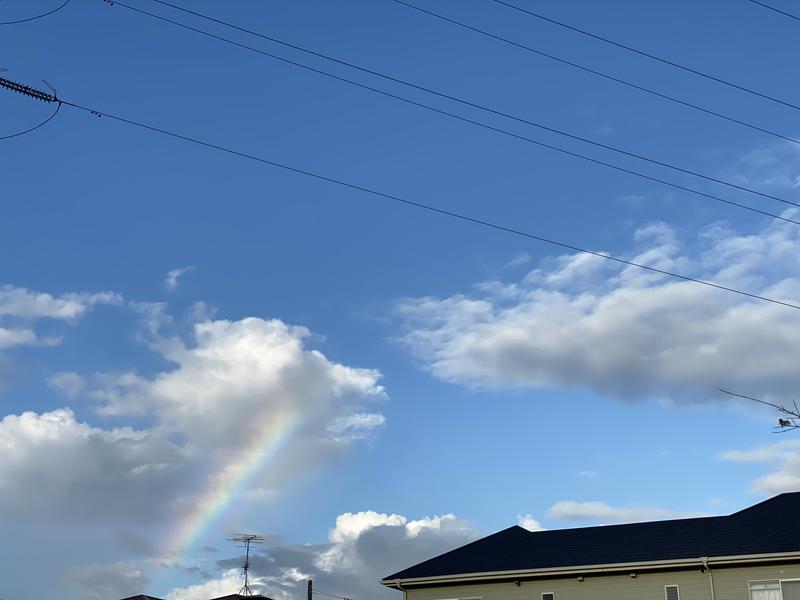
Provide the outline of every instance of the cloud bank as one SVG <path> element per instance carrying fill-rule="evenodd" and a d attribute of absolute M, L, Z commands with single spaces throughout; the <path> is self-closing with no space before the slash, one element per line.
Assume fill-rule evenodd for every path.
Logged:
<path fill-rule="evenodd" d="M 395 309 L 406 330 L 400 340 L 428 370 L 440 379 L 467 386 L 493 388 L 585 387 L 603 395 L 629 400 L 650 397 L 669 397 L 683 401 L 697 401 L 717 396 L 717 387 L 758 392 L 767 397 L 796 390 L 800 384 L 800 311 L 766 303 L 613 263 L 588 254 L 563 255 L 533 270 L 518 282 L 481 282 L 472 292 L 443 297 L 418 297 L 398 302 Z M 673 228 L 660 222 L 635 231 L 629 260 L 773 297 L 791 299 L 800 297 L 800 227 L 773 222 L 751 235 L 736 234 L 719 224 L 706 228 L 697 240 L 681 241 Z"/>

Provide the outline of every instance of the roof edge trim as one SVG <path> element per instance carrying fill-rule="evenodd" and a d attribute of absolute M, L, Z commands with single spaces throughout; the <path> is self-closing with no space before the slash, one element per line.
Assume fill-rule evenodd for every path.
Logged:
<path fill-rule="evenodd" d="M 791 552 L 709 557 L 698 557 L 667 560 L 573 566 L 550 568 L 484 572 L 414 578 L 396 579 L 387 579 L 381 580 L 381 584 L 387 587 L 396 588 L 403 585 L 418 585 L 430 583 L 447 583 L 485 581 L 500 579 L 505 579 L 516 576 L 537 576 L 600 573 L 629 570 L 633 568 L 640 569 L 656 569 L 666 567 L 688 567 L 705 563 L 718 565 L 725 564 L 760 562 L 772 561 L 778 559 L 800 559 L 800 550 Z"/>

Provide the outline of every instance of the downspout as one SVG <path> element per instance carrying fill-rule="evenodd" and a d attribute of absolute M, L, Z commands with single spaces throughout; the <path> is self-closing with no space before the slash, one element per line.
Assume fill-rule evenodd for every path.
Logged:
<path fill-rule="evenodd" d="M 400 583 L 400 579 L 395 580 L 395 584 L 399 590 L 403 591 L 403 600 L 407 600 L 407 591 L 402 587 Z M 713 597 L 712 600 L 714 600 Z"/>
<path fill-rule="evenodd" d="M 711 595 L 711 600 L 715 600 L 715 590 L 714 583 L 713 574 L 708 564 L 708 557 L 702 557 L 701 559 L 704 568 L 707 572 L 709 576 L 710 589 Z"/>

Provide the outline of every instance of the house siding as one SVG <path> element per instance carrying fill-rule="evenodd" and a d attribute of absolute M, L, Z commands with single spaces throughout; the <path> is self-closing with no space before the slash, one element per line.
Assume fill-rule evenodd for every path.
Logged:
<path fill-rule="evenodd" d="M 522 580 L 518 587 L 513 581 L 498 583 L 478 583 L 418 588 L 407 588 L 405 600 L 445 600 L 481 597 L 485 600 L 541 600 L 541 594 L 551 592 L 555 594 L 554 600 L 665 600 L 665 585 L 678 585 L 680 590 L 680 600 L 711 600 L 711 592 L 709 574 L 701 572 L 699 563 L 697 569 L 653 572 L 640 571 L 635 578 L 628 573 L 621 575 L 586 575 L 582 582 L 577 577 L 546 579 Z M 749 600 L 748 582 L 756 580 L 800 579 L 800 563 L 795 562 L 776 565 L 728 568 L 713 568 L 715 600 Z"/>

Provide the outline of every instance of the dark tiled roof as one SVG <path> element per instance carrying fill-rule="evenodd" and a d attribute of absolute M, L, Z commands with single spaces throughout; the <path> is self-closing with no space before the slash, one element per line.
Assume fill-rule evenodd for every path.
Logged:
<path fill-rule="evenodd" d="M 130 597 L 121 600 L 163 600 L 161 599 L 147 595 L 138 595 Z"/>
<path fill-rule="evenodd" d="M 695 518 L 606 526 L 530 532 L 518 526 L 509 528 L 386 577 L 383 581 L 476 573 L 640 562 L 800 551 L 800 492 L 783 494 L 728 516 Z"/>

